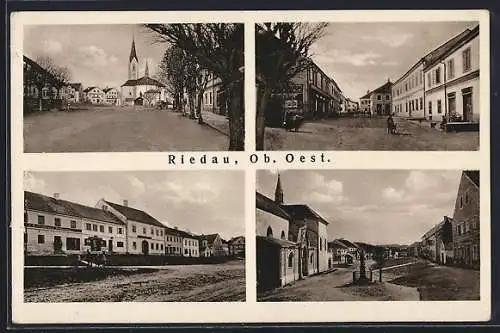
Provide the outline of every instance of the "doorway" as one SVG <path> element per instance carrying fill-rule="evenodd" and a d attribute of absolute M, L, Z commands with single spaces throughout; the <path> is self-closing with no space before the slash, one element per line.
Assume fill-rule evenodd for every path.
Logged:
<path fill-rule="evenodd" d="M 302 251 L 303 251 L 302 256 L 302 274 L 303 276 L 307 276 L 308 274 L 308 252 L 306 247 L 304 247 Z"/>
<path fill-rule="evenodd" d="M 54 236 L 54 252 L 58 252 L 62 251 L 62 241 L 61 236 Z"/>
<path fill-rule="evenodd" d="M 144 255 L 148 255 L 149 253 L 149 245 L 147 241 L 145 240 L 143 241 L 142 242 L 142 252 Z"/>
<path fill-rule="evenodd" d="M 108 251 L 111 252 L 113 251 L 113 241 L 114 240 L 110 239 L 108 241 Z"/>
<path fill-rule="evenodd" d="M 472 91 L 471 89 L 467 90 L 464 89 L 462 92 L 463 104 L 463 121 L 468 122 L 472 121 L 472 115 L 473 111 L 472 106 Z"/>

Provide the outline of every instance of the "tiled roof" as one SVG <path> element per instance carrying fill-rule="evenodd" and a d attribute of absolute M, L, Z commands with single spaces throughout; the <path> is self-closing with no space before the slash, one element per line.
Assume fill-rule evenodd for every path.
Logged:
<path fill-rule="evenodd" d="M 383 85 L 374 90 L 372 93 L 391 93 L 391 89 L 392 83 L 389 81 Z"/>
<path fill-rule="evenodd" d="M 162 87 L 166 86 L 162 83 L 152 78 L 145 76 L 142 77 L 136 80 L 132 79 L 127 80 L 122 86 L 130 86 L 147 85 L 161 87 Z"/>
<path fill-rule="evenodd" d="M 256 192 L 256 205 L 257 209 L 259 209 L 280 217 L 287 220 L 290 220 L 291 216 L 279 205 L 269 198 L 265 196 L 258 192 Z"/>
<path fill-rule="evenodd" d="M 442 44 L 432 51 L 423 57 L 424 63 L 424 67 L 427 67 L 433 64 L 451 49 L 453 48 L 456 43 L 468 36 L 471 31 L 470 29 L 467 29 L 462 32 L 446 42 Z"/>
<path fill-rule="evenodd" d="M 160 222 L 145 212 L 144 211 L 121 205 L 107 201 L 104 201 L 108 204 L 122 214 L 129 220 L 130 220 L 155 226 L 165 228 L 165 226 Z"/>
<path fill-rule="evenodd" d="M 315 218 L 317 219 L 324 224 L 327 225 L 329 224 L 326 220 L 313 210 L 313 209 L 306 205 L 281 205 L 282 208 L 293 218 L 303 219 L 304 218 Z"/>
<path fill-rule="evenodd" d="M 475 185 L 479 187 L 480 181 L 480 176 L 479 171 L 472 171 L 468 170 L 470 171 L 464 171 L 465 175 L 467 175 L 467 176 Z"/>
<path fill-rule="evenodd" d="M 125 224 L 110 213 L 100 209 L 64 200 L 58 199 L 44 195 L 27 191 L 24 191 L 24 197 L 25 209 L 29 209 L 53 214 L 57 214 L 89 219 L 116 224 L 122 225 Z"/>

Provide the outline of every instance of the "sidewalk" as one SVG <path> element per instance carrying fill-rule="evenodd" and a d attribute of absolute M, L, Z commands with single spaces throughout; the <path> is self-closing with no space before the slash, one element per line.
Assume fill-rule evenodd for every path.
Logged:
<path fill-rule="evenodd" d="M 223 134 L 229 136 L 229 122 L 226 116 L 216 114 L 212 112 L 208 111 L 202 111 L 202 113 L 203 121 L 209 126 Z"/>

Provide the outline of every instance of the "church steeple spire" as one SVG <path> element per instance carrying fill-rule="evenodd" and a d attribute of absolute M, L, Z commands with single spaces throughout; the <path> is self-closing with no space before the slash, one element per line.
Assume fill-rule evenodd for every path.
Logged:
<path fill-rule="evenodd" d="M 283 191 L 280 178 L 280 175 L 278 174 L 277 182 L 275 192 L 275 203 L 280 205 L 283 204 Z"/>
<path fill-rule="evenodd" d="M 129 58 L 129 62 L 133 62 L 131 61 L 135 58 L 137 62 L 138 60 L 138 58 L 136 53 L 135 40 L 134 35 L 133 37 L 132 44 Z"/>
<path fill-rule="evenodd" d="M 145 75 L 145 77 L 149 77 L 149 76 L 148 61 L 146 60 Z"/>

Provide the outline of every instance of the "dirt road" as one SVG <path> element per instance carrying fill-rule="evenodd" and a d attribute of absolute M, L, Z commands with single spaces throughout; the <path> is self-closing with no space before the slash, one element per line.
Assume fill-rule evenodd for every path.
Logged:
<path fill-rule="evenodd" d="M 360 269 L 356 266 L 348 268 L 339 268 L 332 272 L 310 277 L 303 280 L 294 282 L 292 285 L 277 289 L 258 296 L 258 301 L 380 301 L 415 300 L 419 300 L 419 293 L 415 288 L 396 285 L 384 282 L 375 284 L 368 286 L 353 286 L 349 284 L 352 282 L 352 271 Z"/>
<path fill-rule="evenodd" d="M 45 288 L 31 288 L 24 291 L 25 302 L 128 302 L 133 301 L 137 302 L 204 301 L 220 302 L 227 301 L 245 301 L 245 271 L 243 262 L 230 262 L 225 264 L 213 265 L 170 266 L 166 269 L 159 270 L 155 272 L 125 276 L 114 276 L 98 281 L 68 284 Z"/>

